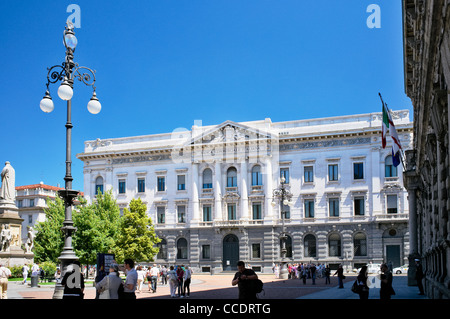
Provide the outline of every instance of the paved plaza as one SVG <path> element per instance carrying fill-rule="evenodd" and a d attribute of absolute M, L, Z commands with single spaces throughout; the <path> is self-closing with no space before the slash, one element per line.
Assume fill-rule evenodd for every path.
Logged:
<path fill-rule="evenodd" d="M 273 274 L 260 274 L 259 277 L 264 283 L 264 290 L 259 296 L 260 299 L 358 299 L 359 296 L 351 292 L 351 286 L 356 278 L 356 274 L 348 274 L 345 280 L 343 289 L 338 288 L 338 281 L 337 277 L 331 277 L 331 284 L 325 285 L 325 278 L 317 278 L 314 286 L 310 278 L 305 285 L 300 279 L 290 279 L 288 280 L 276 279 Z M 231 286 L 231 281 L 234 273 L 216 275 L 194 274 L 192 278 L 190 298 L 185 300 L 200 299 L 238 299 L 238 288 Z M 43 285 L 38 288 L 32 288 L 28 285 L 23 285 L 19 282 L 10 282 L 8 288 L 8 299 L 52 299 L 54 286 L 47 286 Z M 393 285 L 396 295 L 391 299 L 426 299 L 426 296 L 419 296 L 417 287 L 407 285 L 407 275 L 394 275 Z M 147 283 L 142 285 L 142 292 L 136 294 L 138 299 L 171 299 L 168 285 L 162 285 L 158 283 L 157 292 L 153 293 L 149 291 Z M 85 291 L 85 299 L 95 299 L 95 289 L 91 281 L 87 281 Z M 369 299 L 379 299 L 379 289 L 375 285 L 371 289 L 369 295 Z"/>

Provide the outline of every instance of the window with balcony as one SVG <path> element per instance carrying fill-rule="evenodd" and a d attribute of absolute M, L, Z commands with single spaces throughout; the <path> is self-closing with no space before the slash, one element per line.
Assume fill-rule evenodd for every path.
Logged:
<path fill-rule="evenodd" d="M 253 220 L 261 220 L 262 218 L 262 209 L 261 203 L 253 203 L 252 208 L 253 216 Z"/>
<path fill-rule="evenodd" d="M 235 220 L 237 219 L 236 210 L 236 204 L 229 204 L 227 205 L 228 215 L 228 220 Z"/>
<path fill-rule="evenodd" d="M 207 205 L 203 206 L 203 220 L 204 222 L 208 222 L 212 221 L 212 218 L 211 205 Z"/>

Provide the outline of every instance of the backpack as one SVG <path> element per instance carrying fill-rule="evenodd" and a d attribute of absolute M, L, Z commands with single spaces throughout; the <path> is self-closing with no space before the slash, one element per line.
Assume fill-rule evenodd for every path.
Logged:
<path fill-rule="evenodd" d="M 254 288 L 255 293 L 261 293 L 263 289 L 263 284 L 264 286 L 263 282 L 259 279 L 255 279 L 257 280 L 252 280 L 253 286 L 253 290 Z"/>

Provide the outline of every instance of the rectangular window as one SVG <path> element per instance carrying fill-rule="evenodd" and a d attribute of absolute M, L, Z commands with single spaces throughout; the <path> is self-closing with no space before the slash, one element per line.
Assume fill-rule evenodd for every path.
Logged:
<path fill-rule="evenodd" d="M 305 166 L 304 169 L 304 181 L 305 183 L 314 182 L 313 166 Z"/>
<path fill-rule="evenodd" d="M 18 203 L 18 208 L 24 207 L 23 206 L 23 200 L 19 200 Z"/>
<path fill-rule="evenodd" d="M 329 201 L 329 216 L 332 217 L 339 217 L 339 199 L 335 198 L 330 198 Z"/>
<path fill-rule="evenodd" d="M 284 218 L 286 219 L 290 219 L 290 206 L 286 205 L 283 204 L 282 207 L 282 216 L 284 213 Z"/>
<path fill-rule="evenodd" d="M 28 217 L 28 223 L 31 224 L 32 224 L 32 214 L 29 214 Z"/>
<path fill-rule="evenodd" d="M 305 200 L 305 218 L 314 218 L 314 200 Z"/>
<path fill-rule="evenodd" d="M 157 216 L 158 224 L 164 224 L 165 222 L 165 207 L 157 207 Z"/>
<path fill-rule="evenodd" d="M 357 180 L 364 179 L 363 164 L 364 163 L 353 163 L 354 179 Z"/>
<path fill-rule="evenodd" d="M 145 191 L 145 179 L 143 178 L 139 178 L 138 181 L 138 192 L 140 193 L 144 193 Z"/>
<path fill-rule="evenodd" d="M 237 216 L 236 215 L 236 204 L 229 204 L 227 205 L 228 213 L 228 220 L 236 220 Z"/>
<path fill-rule="evenodd" d="M 258 259 L 261 258 L 261 245 L 258 243 L 254 244 L 252 244 L 252 258 Z"/>
<path fill-rule="evenodd" d="M 355 197 L 354 200 L 354 212 L 355 216 L 364 216 L 365 212 L 364 206 L 365 208 L 365 202 L 364 197 Z"/>
<path fill-rule="evenodd" d="M 186 219 L 185 206 L 183 205 L 179 206 L 177 206 L 178 223 L 186 223 Z"/>
<path fill-rule="evenodd" d="M 253 216 L 253 220 L 258 220 L 262 219 L 262 216 L 261 203 L 254 203 L 252 206 Z"/>
<path fill-rule="evenodd" d="M 203 221 L 206 222 L 212 221 L 211 208 L 212 207 L 208 205 L 204 205 L 206 206 L 203 206 Z"/>
<path fill-rule="evenodd" d="M 289 168 L 280 168 L 280 178 L 283 177 L 285 178 L 285 183 L 289 183 Z"/>
<path fill-rule="evenodd" d="M 33 207 L 34 207 L 35 204 L 34 199 L 30 199 L 30 203 L 29 201 L 30 205 L 28 206 Z"/>
<path fill-rule="evenodd" d="M 338 181 L 338 164 L 332 164 L 328 165 L 328 175 L 329 181 Z"/>
<path fill-rule="evenodd" d="M 209 256 L 211 256 L 210 251 L 210 245 L 202 245 L 202 258 L 204 259 L 208 259 L 212 258 Z"/>
<path fill-rule="evenodd" d="M 157 180 L 157 191 L 165 191 L 165 177 L 158 177 Z"/>
<path fill-rule="evenodd" d="M 177 190 L 185 190 L 185 175 L 177 175 Z"/>
<path fill-rule="evenodd" d="M 118 183 L 119 194 L 125 194 L 126 192 L 126 183 L 125 179 L 119 179 Z"/>
<path fill-rule="evenodd" d="M 396 214 L 398 210 L 397 209 L 397 195 L 387 195 L 387 213 L 390 214 Z"/>

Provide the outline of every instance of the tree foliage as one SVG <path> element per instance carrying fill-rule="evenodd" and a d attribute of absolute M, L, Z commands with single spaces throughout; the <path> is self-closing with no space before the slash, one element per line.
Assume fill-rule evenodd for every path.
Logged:
<path fill-rule="evenodd" d="M 57 263 L 59 262 L 58 258 L 63 250 L 64 242 L 64 236 L 61 229 L 65 216 L 65 212 L 64 201 L 58 197 L 54 200 L 47 198 L 47 208 L 43 209 L 46 215 L 46 220 L 43 222 L 38 222 L 35 226 L 36 235 L 34 243 L 34 258 L 36 262 L 51 261 Z"/>
<path fill-rule="evenodd" d="M 140 198 L 131 200 L 129 207 L 124 209 L 124 213 L 120 222 L 120 227 L 114 251 L 117 262 L 122 263 L 126 258 L 130 258 L 136 261 L 153 261 L 154 257 L 160 249 L 154 246 L 161 241 L 156 235 L 154 229 L 152 221 L 146 214 L 146 206 Z"/>

